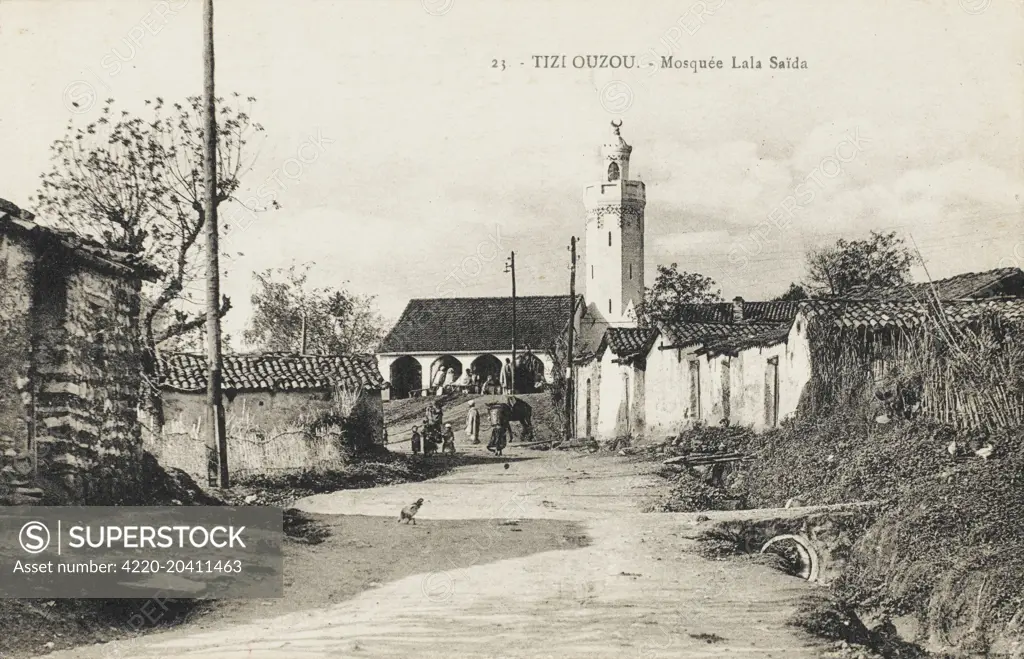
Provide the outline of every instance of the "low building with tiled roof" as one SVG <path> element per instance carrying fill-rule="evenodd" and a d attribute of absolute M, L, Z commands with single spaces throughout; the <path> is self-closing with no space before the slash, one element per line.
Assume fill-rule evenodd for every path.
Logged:
<path fill-rule="evenodd" d="M 382 392 L 388 386 L 378 371 L 372 355 L 304 355 L 285 353 L 238 353 L 223 355 L 222 384 L 226 422 L 229 467 L 233 478 L 249 475 L 301 471 L 340 465 L 345 459 L 339 425 L 341 418 L 353 420 L 345 444 L 366 447 L 385 443 Z M 182 469 L 198 479 L 206 477 L 204 428 L 208 421 L 206 399 L 207 369 L 205 356 L 186 353 L 163 353 L 157 358 L 157 384 L 161 391 L 162 413 L 158 432 L 145 435 L 147 449 L 165 466 Z"/>
<path fill-rule="evenodd" d="M 980 359 L 1000 359 L 999 353 L 1014 342 L 1024 328 L 1024 297 L 981 297 L 976 298 L 903 300 L 810 300 L 802 302 L 789 343 L 802 343 L 808 355 L 809 370 L 802 384 L 804 392 L 815 406 L 833 407 L 845 404 L 869 385 L 875 399 L 896 401 L 902 407 L 888 412 L 924 414 L 935 421 L 975 429 L 984 423 L 978 413 L 963 397 L 965 383 L 953 374 Z M 973 337 L 980 336 L 988 337 L 980 341 Z"/>
<path fill-rule="evenodd" d="M 390 382 L 396 397 L 444 386 L 439 380 L 444 376 L 450 386 L 470 370 L 484 382 L 491 376 L 497 383 L 502 365 L 512 357 L 512 297 L 412 299 L 377 351 L 380 375 Z M 552 365 L 550 352 L 566 331 L 573 311 L 578 317 L 584 307 L 579 297 L 574 308 L 568 295 L 518 296 L 515 302 L 517 364 L 517 390 L 531 392 L 539 378 L 550 382 Z"/>
<path fill-rule="evenodd" d="M 576 421 L 578 432 L 601 439 L 657 437 L 674 434 L 697 423 L 742 425 L 765 430 L 796 414 L 817 373 L 827 379 L 830 365 L 815 362 L 832 351 L 869 349 L 872 344 L 895 346 L 894 335 L 913 337 L 923 327 L 977 328 L 986 319 L 997 318 L 1006 323 L 1024 324 L 1024 296 L 991 296 L 992 291 L 1011 291 L 1021 272 L 1016 269 L 1003 269 L 980 274 L 971 273 L 935 282 L 937 295 L 912 297 L 904 287 L 890 299 L 820 299 L 786 302 L 746 302 L 739 298 L 730 303 L 681 304 L 673 320 L 648 330 L 615 328 L 607 330 L 598 350 L 577 357 L 579 392 L 576 403 Z M 863 356 L 863 376 L 882 369 L 881 361 L 901 359 L 898 354 Z M 832 332 L 811 332 L 816 324 L 832 328 Z"/>
<path fill-rule="evenodd" d="M 577 428 L 585 434 L 605 440 L 626 435 L 635 438 L 673 433 L 695 423 L 737 423 L 761 428 L 773 426 L 794 411 L 798 396 L 783 388 L 788 384 L 785 368 L 793 363 L 788 341 L 800 304 L 786 301 L 745 301 L 739 297 L 730 302 L 679 305 L 672 321 L 658 322 L 654 328 L 608 328 L 597 351 L 578 360 Z M 773 406 L 765 411 L 766 386 Z M 782 374 L 765 376 L 766 369 Z"/>

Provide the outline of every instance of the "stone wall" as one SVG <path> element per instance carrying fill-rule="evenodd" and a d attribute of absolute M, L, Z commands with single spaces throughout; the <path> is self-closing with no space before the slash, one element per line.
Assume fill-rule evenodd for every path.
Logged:
<path fill-rule="evenodd" d="M 335 430 L 309 432 L 310 425 L 318 418 L 334 413 L 363 415 L 368 421 L 366 444 L 383 444 L 383 408 L 380 391 L 348 392 L 225 392 L 225 408 L 229 472 L 232 479 L 258 474 L 269 474 L 344 466 L 346 458 Z M 144 433 L 144 445 L 164 466 L 182 469 L 201 482 L 207 478 L 207 455 L 206 442 L 207 411 L 205 393 L 186 393 L 167 391 L 162 393 L 164 424 L 158 431 Z"/>
<path fill-rule="evenodd" d="M 35 433 L 42 475 L 53 489 L 49 495 L 60 500 L 95 505 L 134 501 L 140 490 L 141 439 L 137 414 L 141 384 L 142 347 L 139 326 L 139 282 L 72 266 L 49 251 L 37 260 L 32 316 L 34 351 Z"/>
<path fill-rule="evenodd" d="M 30 318 L 32 282 L 35 258 L 32 250 L 23 241 L 4 235 L 0 235 L 0 445 L 0 452 L 10 450 L 21 452 L 28 448 L 32 397 L 29 385 L 31 368 L 30 354 L 31 326 Z"/>
<path fill-rule="evenodd" d="M 44 240 L 11 233 L 0 235 L 0 373 L 0 449 L 5 455 L 5 465 L 18 473 L 8 472 L 6 482 L 31 480 L 43 490 L 43 503 L 101 504 L 133 501 L 140 492 L 139 473 L 141 446 L 137 415 L 142 350 L 138 328 L 140 280 L 103 272 L 77 260 L 74 255 Z"/>

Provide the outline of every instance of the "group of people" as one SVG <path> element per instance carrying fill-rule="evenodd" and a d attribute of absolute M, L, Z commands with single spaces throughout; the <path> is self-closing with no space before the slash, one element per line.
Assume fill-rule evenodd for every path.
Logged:
<path fill-rule="evenodd" d="M 424 455 L 431 455 L 437 452 L 439 444 L 441 453 L 455 454 L 455 432 L 450 424 L 443 424 L 443 411 L 438 401 L 434 401 L 427 409 L 426 417 L 423 422 L 423 430 L 421 434 L 419 426 L 413 426 L 413 453 L 418 454 L 422 451 Z M 487 449 L 500 456 L 512 435 L 512 431 L 507 414 L 503 414 L 500 422 L 493 425 L 490 431 L 490 440 L 487 444 Z M 469 410 L 466 414 L 466 441 L 473 444 L 480 444 L 480 413 L 475 400 L 470 400 Z"/>
<path fill-rule="evenodd" d="M 456 378 L 454 368 L 440 368 L 435 372 L 431 382 L 431 390 L 439 396 L 453 388 L 480 395 L 495 393 L 511 394 L 513 383 L 513 368 L 510 359 L 506 358 L 496 381 L 493 372 L 485 377 L 472 367 L 467 367 L 460 377 Z"/>
<path fill-rule="evenodd" d="M 437 436 L 426 432 L 426 428 L 423 434 L 420 433 L 418 426 L 414 426 L 412 430 L 412 436 L 411 441 L 413 454 L 418 454 L 431 455 L 437 452 L 439 443 Z M 441 453 L 455 454 L 454 433 L 450 423 L 445 425 L 440 437 Z"/>
<path fill-rule="evenodd" d="M 451 423 L 443 423 L 443 411 L 439 402 L 435 401 L 428 407 L 421 434 L 419 426 L 413 426 L 411 438 L 412 454 L 431 455 L 437 453 L 439 445 L 442 454 L 456 454 L 455 438 Z M 511 430 L 508 418 L 503 418 L 501 422 L 493 425 L 491 440 L 487 446 L 488 450 L 501 455 L 511 436 Z M 475 400 L 469 402 L 465 428 L 466 441 L 473 444 L 480 444 L 480 413 Z"/>
<path fill-rule="evenodd" d="M 411 442 L 413 454 L 418 454 L 422 451 L 423 455 L 431 455 L 437 452 L 439 445 L 442 453 L 455 454 L 454 432 L 450 423 L 443 423 L 443 411 L 439 401 L 434 401 L 427 409 L 423 425 L 423 433 L 421 434 L 418 426 L 413 426 Z"/>

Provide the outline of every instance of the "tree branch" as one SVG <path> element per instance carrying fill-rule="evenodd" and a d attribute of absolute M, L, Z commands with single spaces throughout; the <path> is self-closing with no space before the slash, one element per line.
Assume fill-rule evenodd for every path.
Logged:
<path fill-rule="evenodd" d="M 184 335 L 205 325 L 207 318 L 205 314 L 200 314 L 188 319 L 174 323 L 164 330 L 164 331 L 154 335 L 154 344 L 158 345 L 172 338 Z M 230 298 L 226 296 L 222 296 L 221 308 L 218 311 L 218 315 L 221 319 L 231 308 Z"/>

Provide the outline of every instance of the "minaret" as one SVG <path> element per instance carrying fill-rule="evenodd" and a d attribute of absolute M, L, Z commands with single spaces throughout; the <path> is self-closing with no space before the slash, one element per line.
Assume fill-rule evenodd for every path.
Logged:
<path fill-rule="evenodd" d="M 612 326 L 635 326 L 635 320 L 630 312 L 641 301 L 644 288 L 644 223 L 645 191 L 644 182 L 629 180 L 629 163 L 632 147 L 625 142 L 620 134 L 621 120 L 612 120 L 612 138 L 601 147 L 603 182 L 587 186 L 584 193 L 586 213 L 584 291 L 589 313 Z"/>

